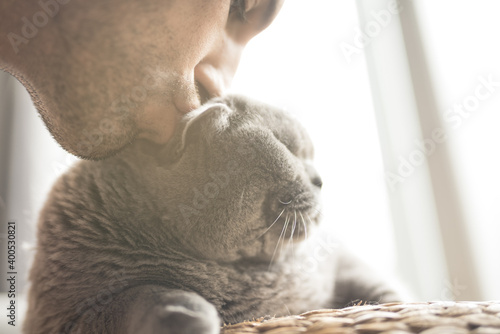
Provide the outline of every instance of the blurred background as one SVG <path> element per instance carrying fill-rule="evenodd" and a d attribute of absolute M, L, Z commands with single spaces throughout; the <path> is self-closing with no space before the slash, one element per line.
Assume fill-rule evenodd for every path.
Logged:
<path fill-rule="evenodd" d="M 386 276 L 399 279 L 418 300 L 500 300 L 500 151 L 500 44 L 498 40 L 500 2 L 493 0 L 459 1 L 455 0 L 351 1 L 313 0 L 305 1 L 287 0 L 274 23 L 248 45 L 233 83 L 232 92 L 242 93 L 284 108 L 299 117 L 309 130 L 316 147 L 316 165 L 324 180 L 323 205 L 324 222 L 333 233 L 361 257 Z M 62 150 L 45 129 L 25 89 L 6 73 L 0 73 L 0 187 L 1 251 L 0 268 L 6 268 L 6 222 L 13 219 L 17 224 L 18 264 L 18 289 L 24 290 L 34 247 L 37 215 L 54 180 L 77 160 Z M 6 269 L 1 269 L 0 290 L 6 290 Z"/>
<path fill-rule="evenodd" d="M 494 16 L 500 11 L 500 3 L 493 0 L 465 1 L 443 0 L 393 1 L 389 0 L 327 1 L 307 1 L 288 0 L 273 25 L 249 45 L 233 84 L 233 89 L 286 108 L 297 115 L 307 126 L 316 146 L 316 163 L 324 182 L 323 200 L 325 220 L 333 233 L 361 257 L 387 276 L 397 277 L 418 300 L 500 300 L 500 129 L 500 43 L 496 42 L 500 23 Z"/>

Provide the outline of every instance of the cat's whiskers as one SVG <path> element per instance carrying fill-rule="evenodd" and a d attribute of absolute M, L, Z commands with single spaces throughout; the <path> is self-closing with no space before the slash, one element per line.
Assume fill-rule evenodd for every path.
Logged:
<path fill-rule="evenodd" d="M 297 223 L 297 212 L 298 211 L 294 210 L 294 221 L 292 227 L 291 236 L 290 234 L 289 244 L 291 244 L 292 262 L 294 268 L 295 265 L 295 261 L 293 243 L 293 238 L 295 230 Z"/>
<path fill-rule="evenodd" d="M 314 225 L 311 218 L 310 219 L 310 215 L 307 213 L 306 212 L 306 216 L 309 221 L 310 225 L 311 224 L 310 226 L 314 226 Z M 311 248 L 310 247 L 310 251 L 312 251 L 312 246 L 310 242 L 309 244 Z"/>
<path fill-rule="evenodd" d="M 319 209 L 315 208 L 312 209 L 315 211 L 323 218 L 323 214 Z"/>
<path fill-rule="evenodd" d="M 284 302 L 283 304 L 285 307 L 287 311 L 289 316 L 293 316 L 292 315 L 288 307 Z"/>
<path fill-rule="evenodd" d="M 270 226 L 261 234 L 256 238 L 259 239 L 261 237 L 270 230 L 273 226 L 279 219 L 282 215 L 286 209 L 285 207 L 280 213 L 278 216 Z"/>
<path fill-rule="evenodd" d="M 290 245 L 291 243 L 293 248 L 293 236 L 296 224 L 296 210 L 294 210 L 294 218 L 292 226 L 292 230 L 291 231 L 288 243 Z"/>
<path fill-rule="evenodd" d="M 271 268 L 275 257 L 282 237 L 283 237 L 284 240 L 284 235 L 286 228 L 288 224 L 289 217 L 288 212 L 285 219 L 285 222 L 281 232 L 278 240 L 269 265 L 268 270 L 272 269 Z"/>
<path fill-rule="evenodd" d="M 298 211 L 294 210 L 294 222 L 293 222 L 291 234 L 289 239 L 289 243 L 291 243 L 293 248 L 293 236 L 295 231 L 297 220 L 297 212 Z"/>
<path fill-rule="evenodd" d="M 289 219 L 286 221 L 285 222 L 283 232 L 284 232 L 283 234 L 283 238 L 281 242 L 281 246 L 280 253 L 283 253 L 283 249 L 285 242 L 286 232 L 288 228 L 288 224 L 289 224 L 291 220 Z"/>
<path fill-rule="evenodd" d="M 311 225 L 312 227 L 314 223 L 313 222 L 309 214 L 307 214 L 307 218 L 309 221 Z"/>
<path fill-rule="evenodd" d="M 301 217 L 302 224 L 304 229 L 304 240 L 307 240 L 307 228 L 304 217 L 302 214 L 303 213 L 299 211 L 299 213 Z"/>

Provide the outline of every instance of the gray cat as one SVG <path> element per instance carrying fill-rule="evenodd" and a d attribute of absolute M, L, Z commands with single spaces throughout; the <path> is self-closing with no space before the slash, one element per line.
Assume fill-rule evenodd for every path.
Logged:
<path fill-rule="evenodd" d="M 29 308 L 24 330 L 28 333 L 219 333 L 221 322 L 232 323 L 268 315 L 297 314 L 311 309 L 344 307 L 354 300 L 385 302 L 399 300 L 397 294 L 342 248 L 312 236 L 321 218 L 318 201 L 322 182 L 311 164 L 313 149 L 310 139 L 300 124 L 288 114 L 276 108 L 238 96 L 230 96 L 223 99 L 216 99 L 184 117 L 173 139 L 164 148 L 137 141 L 115 157 L 99 162 L 82 161 L 57 181 L 41 214 L 38 232 L 38 248 L 30 276 L 32 284 L 29 296 Z"/>

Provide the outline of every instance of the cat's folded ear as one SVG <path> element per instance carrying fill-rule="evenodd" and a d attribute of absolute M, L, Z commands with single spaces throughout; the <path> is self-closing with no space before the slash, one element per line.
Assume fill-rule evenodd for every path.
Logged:
<path fill-rule="evenodd" d="M 178 146 L 177 153 L 182 152 L 185 148 L 189 139 L 200 138 L 200 137 L 204 140 L 210 141 L 211 137 L 215 136 L 225 131 L 230 126 L 230 115 L 234 112 L 226 104 L 218 102 L 208 103 L 189 113 L 183 119 L 184 126 L 182 132 L 180 140 L 180 145 Z"/>

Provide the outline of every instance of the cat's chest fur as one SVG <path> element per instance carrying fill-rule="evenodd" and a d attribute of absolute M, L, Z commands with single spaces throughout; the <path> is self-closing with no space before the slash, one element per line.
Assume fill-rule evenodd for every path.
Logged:
<path fill-rule="evenodd" d="M 331 307 L 335 278 L 336 261 L 334 256 L 329 256 L 318 261 L 305 249 L 294 250 L 294 255 L 289 254 L 287 259 L 270 267 L 267 263 L 258 264 L 242 262 L 228 265 L 211 265 L 206 268 L 210 279 L 203 285 L 203 289 L 197 292 L 210 302 L 215 305 L 226 323 L 232 323 L 268 315 L 275 316 L 301 313 L 311 309 Z"/>

